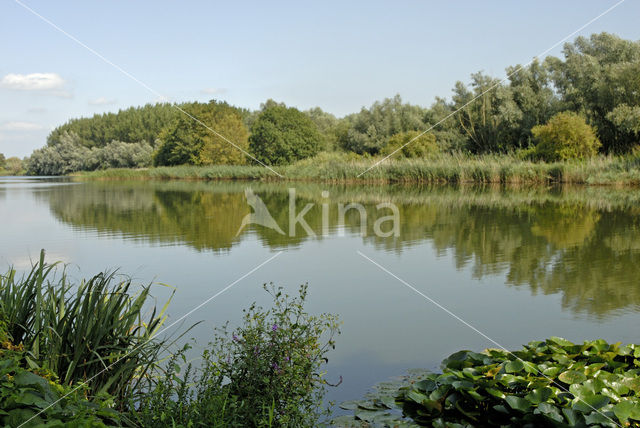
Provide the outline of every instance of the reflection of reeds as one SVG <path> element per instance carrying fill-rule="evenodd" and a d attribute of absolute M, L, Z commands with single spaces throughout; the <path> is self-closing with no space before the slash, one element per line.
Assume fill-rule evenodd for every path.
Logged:
<path fill-rule="evenodd" d="M 340 182 L 412 182 L 435 183 L 468 183 L 543 184 L 561 183 L 568 184 L 601 184 L 640 185 L 640 157 L 633 155 L 625 157 L 599 156 L 589 160 L 548 163 L 525 161 L 513 155 L 492 155 L 472 156 L 461 154 L 441 154 L 425 159 L 389 159 L 360 177 L 357 177 L 375 162 L 375 158 L 359 158 L 348 155 L 323 153 L 314 158 L 300 161 L 295 164 L 275 168 L 288 180 L 314 180 Z M 162 167 L 138 170 L 128 169 L 115 169 L 82 173 L 83 177 L 98 179 L 183 179 L 210 180 L 282 180 L 262 166 L 236 166 L 221 165 L 204 167 L 190 166 Z"/>
<path fill-rule="evenodd" d="M 130 280 L 117 282 L 113 273 L 102 273 L 73 286 L 64 271 L 58 277 L 55 271 L 57 264 L 46 264 L 42 250 L 39 262 L 24 276 L 17 279 L 15 269 L 0 277 L 0 308 L 6 317 L 10 336 L 15 343 L 22 343 L 33 359 L 32 363 L 52 371 L 67 385 L 76 385 L 84 381 L 91 380 L 87 387 L 92 395 L 105 391 L 121 399 L 126 398 L 156 362 L 163 343 L 159 340 L 150 340 L 163 323 L 165 306 L 159 314 L 155 308 L 145 316 L 143 307 L 149 298 L 150 286 L 145 286 L 135 295 L 131 295 L 132 285 Z"/>

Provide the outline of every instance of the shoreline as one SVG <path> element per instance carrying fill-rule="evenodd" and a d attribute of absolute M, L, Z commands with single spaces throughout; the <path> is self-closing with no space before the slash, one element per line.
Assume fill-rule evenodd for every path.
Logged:
<path fill-rule="evenodd" d="M 117 168 L 69 174 L 76 179 L 99 180 L 160 180 L 225 181 L 300 182 L 316 182 L 341 184 L 459 184 L 553 185 L 566 184 L 597 186 L 611 186 L 634 187 L 640 185 L 640 158 L 601 156 L 582 161 L 548 163 L 525 161 L 507 155 L 471 157 L 449 155 L 431 159 L 405 159 L 388 161 L 367 172 L 362 177 L 358 176 L 374 163 L 374 159 L 347 160 L 315 158 L 275 168 L 284 177 L 279 177 L 263 166 L 226 165 L 157 167 L 137 169 Z"/>

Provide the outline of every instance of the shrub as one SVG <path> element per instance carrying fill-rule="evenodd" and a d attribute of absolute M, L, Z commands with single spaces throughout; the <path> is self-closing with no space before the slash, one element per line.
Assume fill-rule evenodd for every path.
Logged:
<path fill-rule="evenodd" d="M 217 330 L 216 337 L 204 353 L 202 367 L 195 371 L 188 365 L 182 377 L 177 376 L 176 363 L 183 356 L 174 357 L 169 364 L 167 372 L 157 384 L 149 384 L 147 392 L 132 418 L 144 427 L 155 427 L 161 424 L 178 427 L 238 426 L 247 427 L 314 427 L 322 415 L 321 408 L 326 384 L 322 370 L 328 351 L 334 347 L 333 337 L 338 331 L 337 317 L 330 315 L 311 316 L 303 309 L 308 287 L 301 286 L 298 298 L 291 298 L 279 288 L 265 285 L 265 289 L 274 297 L 273 308 L 268 310 L 252 305 L 245 313 L 243 325 L 230 332 L 226 326 Z M 188 385 L 195 385 L 195 389 L 190 389 Z"/>
<path fill-rule="evenodd" d="M 314 122 L 305 114 L 294 108 L 288 108 L 283 105 L 273 103 L 266 106 L 253 124 L 252 133 L 249 139 L 249 145 L 251 152 L 257 159 L 266 164 L 272 165 L 287 164 L 301 159 L 310 157 L 318 153 L 322 147 L 323 138 Z"/>
<path fill-rule="evenodd" d="M 593 128 L 578 114 L 571 112 L 563 112 L 555 115 L 544 125 L 539 125 L 532 128 L 532 133 L 536 142 L 534 156 L 545 161 L 552 161 L 589 158 L 597 154 L 598 148 L 602 145 L 597 137 Z"/>
<path fill-rule="evenodd" d="M 393 135 L 383 147 L 380 154 L 387 156 L 394 153 L 393 157 L 420 158 L 424 158 L 434 154 L 438 153 L 439 149 L 434 135 L 430 133 L 420 135 L 420 131 L 410 131 Z"/>
<path fill-rule="evenodd" d="M 561 338 L 553 337 L 544 341 L 532 342 L 519 351 L 511 352 L 498 349 L 488 349 L 481 353 L 466 351 L 457 352 L 443 361 L 441 374 L 421 372 L 407 378 L 400 384 L 383 384 L 363 401 L 345 403 L 343 407 L 356 410 L 355 417 L 343 418 L 346 426 L 358 426 L 358 420 L 407 422 L 402 416 L 391 410 L 400 408 L 404 414 L 420 426 L 447 427 L 499 426 L 504 427 L 539 426 L 561 426 L 578 427 L 595 425 L 609 427 L 627 426 L 640 427 L 640 345 L 609 344 L 603 340 L 588 341 L 581 344 L 575 344 Z"/>

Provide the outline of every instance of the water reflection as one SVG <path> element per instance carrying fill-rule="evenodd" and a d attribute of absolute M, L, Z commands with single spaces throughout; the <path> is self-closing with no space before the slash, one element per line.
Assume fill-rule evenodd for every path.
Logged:
<path fill-rule="evenodd" d="M 334 236 L 345 233 L 381 250 L 398 253 L 410 247 L 430 244 L 440 255 L 451 253 L 459 270 L 471 265 L 474 278 L 504 274 L 508 286 L 529 287 L 534 294 L 561 294 L 564 310 L 600 317 L 640 305 L 640 195 L 633 189 L 620 190 L 592 188 L 532 189 L 371 186 L 331 186 L 315 184 L 296 184 L 296 214 L 308 204 L 314 204 L 304 217 L 316 235 L 310 238 L 299 224 L 294 237 L 260 226 L 249 226 L 236 236 L 244 217 L 252 211 L 245 199 L 245 188 L 250 187 L 262 200 L 283 231 L 289 231 L 289 185 L 256 183 L 151 182 L 97 182 L 55 187 L 35 195 L 47 202 L 56 218 L 77 228 L 139 241 L 161 244 L 183 243 L 201 251 L 227 251 L 247 236 L 256 236 L 267 246 L 278 249 L 296 247 L 311 239 L 323 239 L 323 230 Z M 376 208 L 382 201 L 397 204 L 400 214 L 400 236 L 377 237 L 373 229 L 374 221 L 390 212 Z M 356 210 L 350 210 L 340 219 L 338 204 L 359 203 L 365 208 L 366 219 Z"/>

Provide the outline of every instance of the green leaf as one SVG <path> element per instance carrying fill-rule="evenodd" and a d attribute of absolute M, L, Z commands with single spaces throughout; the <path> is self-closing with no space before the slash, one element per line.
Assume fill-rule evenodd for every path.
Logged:
<path fill-rule="evenodd" d="M 553 394 L 553 389 L 546 387 L 542 387 L 544 388 L 535 389 L 530 393 L 523 397 L 532 403 L 536 405 L 547 401 Z"/>
<path fill-rule="evenodd" d="M 505 371 L 508 373 L 516 373 L 521 371 L 524 369 L 524 365 L 521 360 L 512 360 L 514 361 L 509 361 L 505 366 Z"/>
<path fill-rule="evenodd" d="M 613 408 L 614 413 L 619 420 L 624 423 L 630 418 L 636 419 L 640 419 L 640 402 L 636 401 L 628 400 L 624 400 L 616 404 Z"/>
<path fill-rule="evenodd" d="M 558 377 L 559 380 L 569 385 L 584 382 L 587 378 L 585 374 L 581 372 L 574 370 L 569 370 L 560 374 Z"/>
<path fill-rule="evenodd" d="M 563 338 L 553 336 L 548 339 L 558 345 L 565 347 L 571 346 L 575 345 L 573 343 Z"/>
<path fill-rule="evenodd" d="M 506 401 L 512 409 L 523 411 L 523 412 L 526 411 L 531 407 L 531 403 L 527 400 L 524 398 L 516 396 L 511 395 L 506 397 Z"/>
<path fill-rule="evenodd" d="M 606 396 L 602 395 L 594 395 L 596 394 L 583 397 L 578 397 L 574 399 L 572 408 L 577 411 L 584 413 L 589 413 L 592 411 L 597 410 L 608 404 L 610 402 L 610 398 Z"/>

